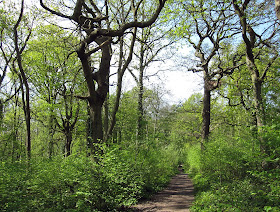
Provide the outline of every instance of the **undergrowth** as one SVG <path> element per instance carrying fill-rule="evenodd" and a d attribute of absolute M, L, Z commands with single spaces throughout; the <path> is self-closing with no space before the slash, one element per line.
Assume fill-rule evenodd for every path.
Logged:
<path fill-rule="evenodd" d="M 267 149 L 270 151 L 263 152 L 259 150 L 257 140 L 248 136 L 243 138 L 239 137 L 228 137 L 224 135 L 214 135 L 205 146 L 205 150 L 201 151 L 199 145 L 188 146 L 187 149 L 188 154 L 186 164 L 195 184 L 196 196 L 195 201 L 190 211 L 226 211 L 243 212 L 266 211 L 273 212 L 280 211 L 280 165 L 279 161 L 280 155 L 280 140 L 279 131 L 266 128 L 263 132 L 263 137 L 267 142 Z"/>
<path fill-rule="evenodd" d="M 0 169 L 0 211 L 107 211 L 116 211 L 121 207 L 130 205 L 135 203 L 141 198 L 146 197 L 162 188 L 176 171 L 178 160 L 172 146 L 168 146 L 162 147 L 154 142 L 145 147 L 136 149 L 129 147 L 125 149 L 117 144 L 112 147 L 104 147 L 104 154 L 100 163 L 97 163 L 89 157 L 78 155 L 73 155 L 66 158 L 60 157 L 55 157 L 51 159 L 31 160 L 29 164 L 22 162 L 6 163 L 2 161 Z"/>

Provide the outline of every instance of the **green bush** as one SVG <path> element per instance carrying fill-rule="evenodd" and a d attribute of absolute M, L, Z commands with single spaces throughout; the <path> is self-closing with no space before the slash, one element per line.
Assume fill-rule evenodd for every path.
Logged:
<path fill-rule="evenodd" d="M 169 181 L 171 176 L 175 173 L 178 162 L 178 158 L 174 149 L 172 146 L 163 146 L 159 143 L 147 141 L 145 146 L 138 148 L 126 147 L 118 145 L 108 147 L 104 147 L 104 154 L 102 159 L 97 163 L 89 157 L 73 155 L 66 158 L 60 157 L 55 157 L 51 159 L 37 160 L 31 160 L 29 164 L 23 162 L 11 163 L 1 163 L 0 172 L 0 211 L 107 211 L 113 211 L 118 208 L 136 203 L 141 198 L 149 196 L 152 193 L 160 189 Z"/>
<path fill-rule="evenodd" d="M 258 203 L 259 199 L 256 197 L 255 192 L 259 189 L 253 185 L 249 180 L 243 180 L 241 181 L 234 181 L 231 183 L 216 184 L 212 184 L 209 190 L 201 193 L 197 198 L 195 203 L 192 208 L 193 211 L 238 211 L 242 212 L 247 211 L 261 211 L 261 207 L 258 207 Z"/>
<path fill-rule="evenodd" d="M 200 151 L 197 146 L 193 146 L 188 149 L 188 159 L 187 157 L 188 166 L 192 172 L 193 180 L 195 184 L 196 194 L 196 200 L 192 207 L 192 211 L 272 211 L 280 211 L 280 185 L 279 156 L 279 131 L 264 127 L 262 137 L 266 142 L 266 152 L 261 152 L 257 140 L 250 136 L 234 137 L 230 138 L 225 135 L 214 135 L 205 146 L 205 150 Z"/>
<path fill-rule="evenodd" d="M 31 199 L 27 192 L 28 185 L 27 185 L 29 173 L 26 169 L 26 164 L 18 162 L 14 163 L 8 163 L 2 162 L 0 168 L 0 211 L 15 211 L 17 210 L 19 206 L 23 206 L 24 209 L 27 209 L 26 205 L 29 200 Z"/>
<path fill-rule="evenodd" d="M 204 174 L 207 175 L 210 180 L 214 182 L 232 181 L 234 179 L 238 179 L 242 178 L 246 175 L 248 166 L 254 166 L 256 152 L 254 152 L 253 143 L 254 142 L 241 140 L 240 138 L 233 138 L 231 139 L 221 137 L 209 142 L 205 145 L 205 149 L 201 157 L 201 169 Z"/>

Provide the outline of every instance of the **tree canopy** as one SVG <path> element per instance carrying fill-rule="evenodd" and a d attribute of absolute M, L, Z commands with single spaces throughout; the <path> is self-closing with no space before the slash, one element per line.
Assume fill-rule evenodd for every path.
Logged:
<path fill-rule="evenodd" d="M 280 171 L 280 115 L 279 85 L 280 81 L 279 40 L 279 1 L 227 0 L 223 1 L 203 0 L 190 1 L 174 0 L 137 0 L 103 1 L 86 0 L 18 1 L 2 0 L 0 6 L 0 211 L 121 211 L 162 189 L 182 165 L 193 179 L 197 194 L 191 209 L 197 211 L 279 211 Z M 197 92 L 180 102 L 169 95 L 161 78 L 165 72 L 172 74 L 172 70 L 201 74 L 202 84 Z M 188 58 L 181 54 L 180 48 L 189 49 Z M 174 80 L 173 88 L 177 86 L 179 81 Z"/>

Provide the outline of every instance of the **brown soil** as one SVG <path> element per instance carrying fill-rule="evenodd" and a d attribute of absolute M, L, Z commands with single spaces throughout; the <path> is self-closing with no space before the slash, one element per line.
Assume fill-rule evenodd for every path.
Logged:
<path fill-rule="evenodd" d="M 192 202 L 194 201 L 194 190 L 193 185 L 188 175 L 181 172 L 181 173 L 173 177 L 170 182 L 167 188 L 153 196 L 150 200 L 141 202 L 139 204 L 132 207 L 132 210 L 136 212 L 142 212 L 140 211 L 147 212 L 188 212 Z"/>

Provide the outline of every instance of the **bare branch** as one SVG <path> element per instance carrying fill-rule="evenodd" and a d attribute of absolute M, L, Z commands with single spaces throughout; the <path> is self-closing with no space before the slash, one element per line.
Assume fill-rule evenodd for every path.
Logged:
<path fill-rule="evenodd" d="M 88 52 L 87 51 L 87 56 L 89 56 L 94 53 L 101 49 L 105 46 L 111 43 L 112 42 L 112 38 L 110 36 L 109 38 L 97 47 L 93 49 Z"/>
<path fill-rule="evenodd" d="M 43 8 L 51 13 L 60 17 L 67 18 L 68 19 L 72 19 L 72 17 L 70 16 L 65 15 L 59 12 L 53 10 L 46 6 L 43 2 L 43 0 L 40 0 L 40 4 Z"/>
<path fill-rule="evenodd" d="M 128 68 L 128 70 L 130 73 L 132 77 L 133 77 L 137 84 L 139 83 L 138 80 L 138 79 L 134 73 L 133 73 L 132 69 Z"/>
<path fill-rule="evenodd" d="M 261 75 L 260 79 L 262 82 L 265 80 L 267 73 L 272 65 L 278 57 L 278 54 L 276 54 L 269 62 L 263 72 L 262 77 Z"/>

